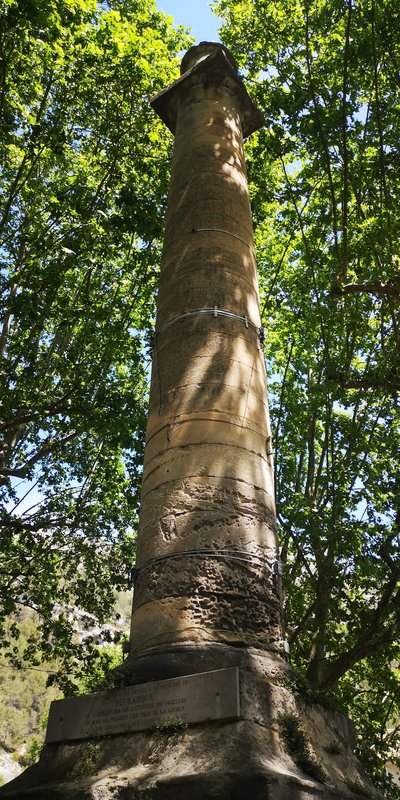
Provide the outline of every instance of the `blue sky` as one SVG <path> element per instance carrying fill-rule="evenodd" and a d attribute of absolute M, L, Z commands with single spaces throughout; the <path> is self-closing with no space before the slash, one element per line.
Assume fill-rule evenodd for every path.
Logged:
<path fill-rule="evenodd" d="M 155 0 L 159 9 L 174 17 L 175 24 L 182 24 L 191 28 L 197 43 L 204 40 L 209 41 L 219 41 L 218 28 L 221 22 L 212 14 L 208 0 Z"/>

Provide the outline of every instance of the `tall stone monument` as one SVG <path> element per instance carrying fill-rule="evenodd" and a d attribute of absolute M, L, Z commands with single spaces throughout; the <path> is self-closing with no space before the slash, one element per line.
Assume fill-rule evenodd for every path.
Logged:
<path fill-rule="evenodd" d="M 283 652 L 278 552 L 275 531 L 272 449 L 267 405 L 266 382 L 251 215 L 242 140 L 263 125 L 263 119 L 246 91 L 229 52 L 223 46 L 204 43 L 189 50 L 182 62 L 183 76 L 154 99 L 152 105 L 176 137 L 160 279 L 141 506 L 131 640 L 136 661 L 158 658 L 162 675 L 178 647 L 179 657 L 195 668 L 201 651 L 219 650 L 223 665 L 229 652 L 251 645 Z"/>
<path fill-rule="evenodd" d="M 378 796 L 355 757 L 352 726 L 345 717 L 312 704 L 292 690 L 297 681 L 287 661 L 283 632 L 279 558 L 275 532 L 272 453 L 251 216 L 242 140 L 263 125 L 263 120 L 240 79 L 232 56 L 222 44 L 204 43 L 190 49 L 182 61 L 182 76 L 153 100 L 153 107 L 176 137 L 161 270 L 142 495 L 129 659 L 110 679 L 117 688 L 52 704 L 45 746 L 40 762 L 0 791 L 0 798 L 55 800 L 335 800 Z"/>

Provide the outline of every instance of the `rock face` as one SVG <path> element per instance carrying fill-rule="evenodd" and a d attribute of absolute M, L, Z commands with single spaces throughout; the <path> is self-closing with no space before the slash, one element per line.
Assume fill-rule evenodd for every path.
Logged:
<path fill-rule="evenodd" d="M 0 785 L 7 782 L 11 780 L 17 776 L 22 772 L 23 768 L 12 758 L 12 754 L 7 752 L 4 750 L 0 750 Z"/>
<path fill-rule="evenodd" d="M 352 725 L 346 718 L 309 703 L 292 691 L 296 679 L 284 656 L 279 569 L 273 493 L 273 469 L 252 228 L 242 141 L 263 123 L 237 74 L 233 59 L 222 45 L 203 43 L 184 56 L 182 77 L 155 99 L 153 106 L 175 134 L 175 150 L 161 273 L 143 484 L 131 637 L 131 653 L 123 669 L 116 672 L 115 683 L 139 684 L 230 667 L 239 668 L 240 718 L 233 721 L 208 721 L 186 727 L 184 718 L 154 730 L 46 746 L 39 763 L 0 791 L 0 797 L 21 800 L 272 800 L 344 800 L 379 797 L 355 757 Z"/>

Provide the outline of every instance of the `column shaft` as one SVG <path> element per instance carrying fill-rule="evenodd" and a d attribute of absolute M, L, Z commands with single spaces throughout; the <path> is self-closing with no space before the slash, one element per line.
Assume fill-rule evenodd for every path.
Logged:
<path fill-rule="evenodd" d="M 160 281 L 138 542 L 138 555 L 131 637 L 133 653 L 179 642 L 218 642 L 279 647 L 281 636 L 279 592 L 274 568 L 277 558 L 272 462 L 264 358 L 259 338 L 260 316 L 251 216 L 242 141 L 242 102 L 232 87 L 202 81 L 181 90 L 176 103 L 175 144 Z"/>

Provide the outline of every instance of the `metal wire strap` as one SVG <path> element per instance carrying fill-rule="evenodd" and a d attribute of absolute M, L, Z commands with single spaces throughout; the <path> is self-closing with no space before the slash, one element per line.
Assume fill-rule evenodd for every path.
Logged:
<path fill-rule="evenodd" d="M 159 566 L 167 561 L 182 558 L 206 558 L 225 559 L 248 564 L 259 568 L 264 566 L 272 575 L 279 576 L 283 574 L 281 561 L 277 560 L 272 561 L 260 556 L 250 554 L 246 551 L 238 550 L 221 549 L 217 550 L 203 549 L 178 552 L 154 558 L 139 567 L 134 567 L 131 572 L 131 580 L 133 585 L 139 574 L 146 570 Z"/>
<path fill-rule="evenodd" d="M 191 231 L 192 233 L 203 232 L 215 232 L 222 233 L 238 240 L 248 247 L 249 250 L 252 251 L 251 245 L 243 239 L 237 235 L 229 231 L 223 229 L 206 227 L 204 228 L 199 228 L 193 227 Z"/>
<path fill-rule="evenodd" d="M 258 333 L 260 329 L 256 324 L 249 320 L 247 316 L 242 316 L 233 312 L 213 306 L 215 307 L 209 307 L 192 310 L 179 315 L 166 322 L 160 329 L 155 332 L 155 335 L 158 336 L 166 329 L 180 320 L 199 315 L 213 316 L 215 318 L 221 316 L 236 319 L 244 323 L 246 328 L 250 328 Z"/>
<path fill-rule="evenodd" d="M 200 228 L 196 227 L 192 227 L 189 231 L 186 231 L 174 239 L 166 246 L 164 245 L 163 253 L 165 254 L 169 248 L 175 244 L 179 240 L 185 236 L 192 233 L 205 232 L 215 232 L 224 234 L 236 239 L 243 243 L 248 248 L 250 252 L 254 254 L 254 249 L 251 244 L 250 244 L 238 235 L 224 229 L 207 227 Z"/>
<path fill-rule="evenodd" d="M 150 353 L 153 351 L 159 336 L 162 332 L 177 322 L 184 319 L 199 315 L 213 316 L 215 318 L 221 316 L 238 320 L 244 323 L 245 327 L 253 330 L 257 333 L 260 349 L 264 351 L 265 339 L 265 330 L 263 326 L 258 326 L 250 320 L 246 316 L 242 316 L 215 306 L 185 312 L 173 318 L 167 322 L 159 329 L 154 332 L 147 335 L 147 348 Z"/>

